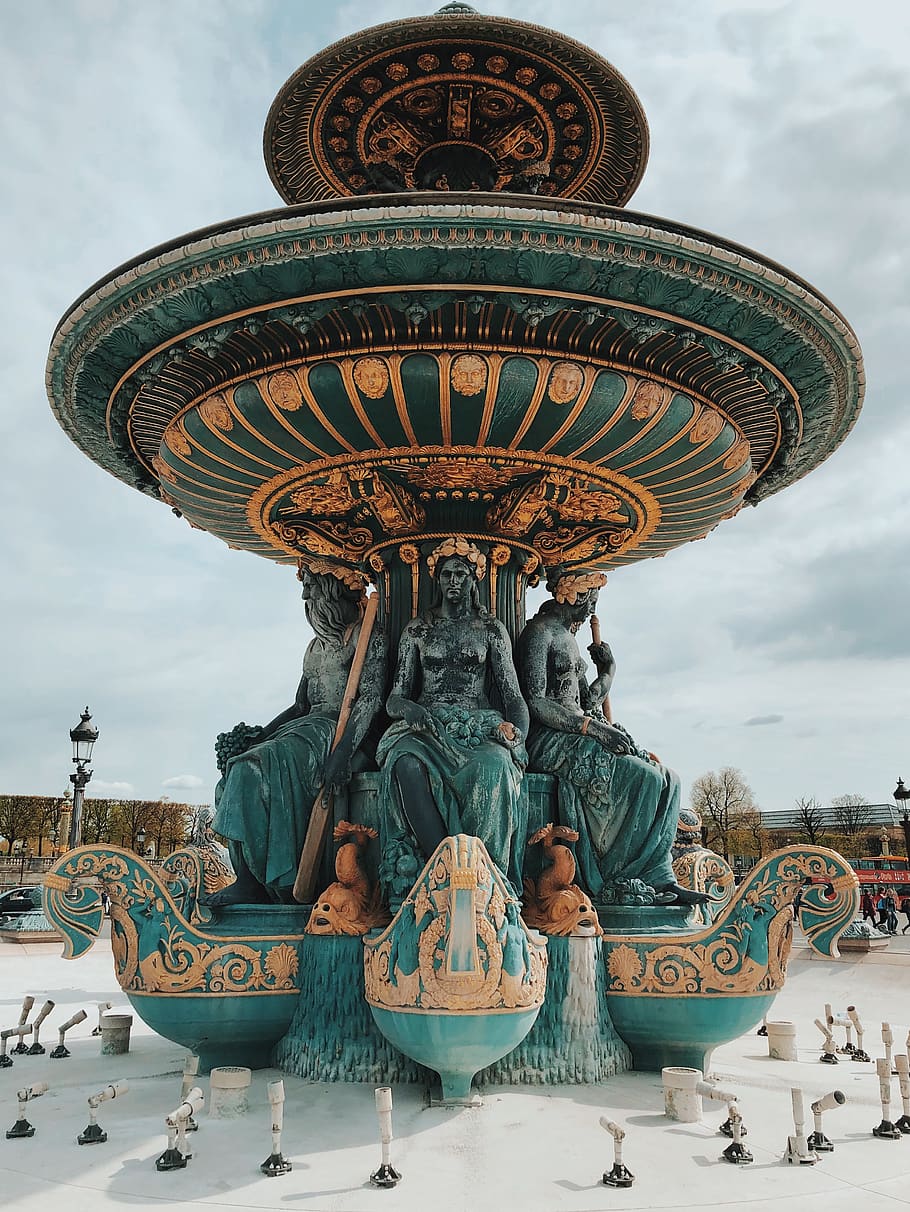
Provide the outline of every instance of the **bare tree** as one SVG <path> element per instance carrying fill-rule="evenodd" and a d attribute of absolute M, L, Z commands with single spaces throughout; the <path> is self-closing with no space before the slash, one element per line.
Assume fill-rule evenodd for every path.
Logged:
<path fill-rule="evenodd" d="M 863 796 L 855 794 L 844 794 L 833 799 L 831 805 L 839 832 L 851 838 L 867 829 L 872 819 L 871 805 Z"/>
<path fill-rule="evenodd" d="M 83 845 L 94 845 L 112 842 L 112 831 L 115 819 L 115 810 L 119 801 L 103 798 L 85 799 L 80 826 L 80 840 Z"/>
<path fill-rule="evenodd" d="M 26 795 L 0 795 L 0 833 L 7 841 L 7 853 L 12 854 L 15 842 L 25 842 L 36 835 L 38 831 L 39 804 L 42 797 Z"/>
<path fill-rule="evenodd" d="M 725 767 L 718 772 L 708 772 L 694 781 L 690 796 L 692 807 L 700 814 L 707 833 L 707 844 L 720 852 L 726 861 L 730 861 L 730 844 L 735 830 L 749 829 L 752 815 L 758 812 L 753 793 L 740 769 Z"/>
<path fill-rule="evenodd" d="M 819 842 L 824 831 L 824 822 L 825 816 L 823 808 L 814 797 L 800 797 L 795 802 L 797 825 L 806 842 L 813 845 Z"/>

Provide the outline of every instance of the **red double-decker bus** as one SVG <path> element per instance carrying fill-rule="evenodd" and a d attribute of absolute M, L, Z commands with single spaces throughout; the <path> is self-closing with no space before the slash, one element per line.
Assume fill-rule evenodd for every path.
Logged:
<path fill-rule="evenodd" d="M 906 857 L 895 856 L 851 860 L 851 865 L 855 870 L 861 886 L 894 886 L 910 888 L 910 866 Z"/>

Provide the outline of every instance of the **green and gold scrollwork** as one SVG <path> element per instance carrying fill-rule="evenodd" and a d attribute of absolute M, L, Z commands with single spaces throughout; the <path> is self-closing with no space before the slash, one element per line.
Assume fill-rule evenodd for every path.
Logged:
<path fill-rule="evenodd" d="M 852 920 L 858 910 L 859 884 L 851 867 L 837 852 L 821 847 L 797 846 L 777 851 L 757 865 L 713 923 L 668 941 L 667 935 L 622 936 L 605 934 L 610 993 L 633 995 L 749 995 L 775 992 L 783 986 L 793 933 L 794 901 L 802 890 L 799 920 L 808 942 L 820 954 L 837 957 L 837 940 Z"/>
<path fill-rule="evenodd" d="M 64 956 L 74 959 L 87 951 L 99 934 L 103 920 L 101 891 L 110 897 L 111 939 L 117 981 L 125 992 L 165 994 L 245 994 L 294 993 L 298 991 L 299 947 L 303 934 L 283 937 L 254 936 L 228 937 L 200 928 L 210 915 L 198 898 L 224 878 L 219 858 L 203 850 L 177 851 L 155 869 L 132 852 L 111 846 L 81 847 L 61 857 L 44 879 L 44 913 L 64 937 Z"/>

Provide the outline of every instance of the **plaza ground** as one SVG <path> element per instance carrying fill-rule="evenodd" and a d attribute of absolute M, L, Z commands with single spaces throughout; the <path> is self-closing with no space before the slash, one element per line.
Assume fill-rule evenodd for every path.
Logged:
<path fill-rule="evenodd" d="M 254 1073 L 248 1114 L 236 1120 L 199 1119 L 201 1129 L 190 1137 L 193 1158 L 184 1170 L 159 1174 L 153 1164 L 166 1145 L 163 1117 L 178 1104 L 184 1050 L 155 1035 L 135 1016 L 129 1056 L 100 1057 L 98 1039 L 89 1036 L 98 1000 L 127 1005 L 114 979 L 109 942 L 102 939 L 81 961 L 64 961 L 58 944 L 0 945 L 0 994 L 4 1023 L 15 1023 L 23 994 L 57 1002 L 42 1037 L 49 1050 L 56 1042 L 56 1025 L 83 1006 L 91 1019 L 72 1031 L 70 1060 L 22 1057 L 0 1073 L 1 1128 L 16 1120 L 15 1090 L 37 1081 L 49 1081 L 49 1092 L 28 1106 L 27 1116 L 37 1129 L 34 1138 L 0 1142 L 0 1204 L 13 1212 L 45 1212 L 49 1205 L 72 1212 L 128 1207 L 288 1208 L 311 1212 L 449 1212 L 520 1209 L 524 1212 L 598 1212 L 603 1209 L 775 1208 L 806 1212 L 864 1212 L 910 1205 L 910 1138 L 880 1142 L 870 1132 L 882 1117 L 874 1066 L 844 1060 L 835 1068 L 819 1064 L 821 1036 L 813 1023 L 827 1001 L 839 1008 L 855 1002 L 866 1027 L 866 1050 L 881 1056 L 881 1020 L 892 1022 L 896 1051 L 903 1051 L 910 1023 L 910 934 L 893 940 L 886 952 L 845 962 L 816 959 L 798 942 L 772 1016 L 797 1023 L 799 1061 L 770 1061 L 766 1041 L 752 1032 L 714 1052 L 711 1074 L 738 1093 L 754 1164 L 737 1168 L 719 1159 L 728 1140 L 716 1131 L 727 1112 L 721 1104 L 706 1103 L 702 1124 L 681 1124 L 665 1118 L 659 1074 L 627 1073 L 600 1087 L 496 1088 L 484 1090 L 480 1109 L 447 1110 L 429 1106 L 423 1087 L 395 1087 L 393 1162 L 404 1177 L 395 1190 L 376 1190 L 367 1183 L 380 1158 L 372 1087 L 357 1085 L 310 1085 L 287 1076 L 283 1151 L 295 1167 L 288 1176 L 266 1179 L 257 1168 L 271 1150 L 266 1082 L 278 1075 L 274 1070 Z M 813 1167 L 792 1167 L 781 1161 L 791 1120 L 790 1085 L 803 1087 L 810 1130 L 809 1102 L 835 1087 L 844 1091 L 848 1102 L 825 1116 L 824 1129 L 837 1148 Z M 118 1077 L 129 1079 L 129 1094 L 101 1106 L 97 1118 L 110 1137 L 106 1144 L 79 1148 L 75 1138 L 88 1122 L 87 1096 Z M 628 1191 L 605 1188 L 599 1178 L 612 1162 L 612 1142 L 597 1122 L 605 1114 L 627 1129 L 624 1160 L 637 1179 Z M 894 1078 L 892 1119 L 902 1111 Z"/>

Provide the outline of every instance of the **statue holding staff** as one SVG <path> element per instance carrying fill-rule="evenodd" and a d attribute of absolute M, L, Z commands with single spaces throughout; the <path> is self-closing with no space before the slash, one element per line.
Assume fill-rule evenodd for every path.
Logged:
<path fill-rule="evenodd" d="M 680 786 L 678 776 L 636 745 L 626 731 L 607 721 L 601 709 L 612 683 L 616 663 L 608 644 L 592 642 L 588 650 L 598 675 L 591 684 L 575 636 L 580 626 L 594 614 L 598 593 L 607 578 L 598 572 L 562 576 L 551 586 L 552 598 L 545 602 L 518 639 L 518 666 L 531 717 L 528 747 L 530 770 L 556 775 L 560 823 L 579 832 L 576 851 L 580 880 L 596 902 L 622 899 L 622 887 L 635 879 L 651 887 L 660 903 L 702 903 L 708 896 L 681 887 L 674 877 L 671 852 L 678 822 Z"/>
<path fill-rule="evenodd" d="M 463 833 L 479 836 L 502 873 L 520 890 L 521 839 L 524 834 L 519 793 L 526 758 L 524 742 L 528 727 L 528 712 L 520 691 L 506 627 L 480 605 L 478 586 L 486 571 L 486 558 L 474 544 L 454 535 L 440 543 L 427 560 L 437 590 L 430 610 L 409 622 L 402 633 L 394 684 L 385 708 L 393 721 L 376 750 L 382 772 L 383 850 L 386 866 L 392 855 L 408 850 L 409 838 L 415 839 L 421 860 L 427 859 L 446 836 Z M 394 884 L 386 869 L 384 883 Z"/>
<path fill-rule="evenodd" d="M 346 787 L 359 749 L 381 705 L 385 672 L 385 639 L 377 629 L 372 634 L 356 700 L 347 725 L 334 750 L 332 745 L 363 618 L 364 597 L 362 580 L 353 573 L 345 580 L 328 571 L 316 571 L 316 561 L 309 567 L 301 565 L 299 573 L 307 618 L 315 636 L 304 654 L 302 675 L 294 703 L 262 729 L 246 730 L 244 749 L 228 759 L 216 791 L 215 831 L 226 838 L 237 881 L 210 899 L 211 905 L 278 902 L 294 903 L 292 893 L 312 807 L 320 791 Z"/>

